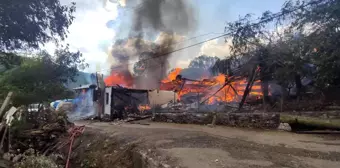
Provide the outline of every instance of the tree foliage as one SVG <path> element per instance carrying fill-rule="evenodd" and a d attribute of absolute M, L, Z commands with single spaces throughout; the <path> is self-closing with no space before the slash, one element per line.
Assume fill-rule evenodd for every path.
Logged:
<path fill-rule="evenodd" d="M 52 40 L 56 42 L 59 40 L 64 40 L 66 36 L 67 30 L 74 18 L 73 14 L 75 10 L 75 3 L 73 3 L 69 6 L 61 5 L 59 0 L 0 0 L 0 51 L 9 50 L 28 48 L 38 48 L 39 44 L 43 44 Z"/>
<path fill-rule="evenodd" d="M 217 57 L 213 57 L 204 55 L 200 55 L 202 56 L 196 57 L 190 62 L 190 63 L 188 67 L 191 68 L 198 68 L 208 70 L 220 59 Z"/>
<path fill-rule="evenodd" d="M 260 80 L 275 80 L 285 87 L 292 84 L 296 86 L 298 90 L 304 88 L 301 84 L 301 79 L 305 77 L 310 77 L 315 82 L 315 86 L 321 90 L 325 90 L 329 87 L 339 87 L 340 83 L 340 78 L 338 74 L 340 70 L 340 52 L 339 48 L 340 26 L 340 1 L 334 0 L 300 0 L 294 1 L 288 0 L 283 6 L 279 13 L 274 13 L 267 11 L 255 21 L 250 14 L 236 21 L 227 24 L 226 29 L 230 34 L 226 39 L 232 39 L 232 50 L 230 58 L 244 57 L 247 60 L 252 60 L 252 64 L 258 65 L 261 69 Z M 230 66 L 224 66 L 215 64 L 215 67 L 223 67 L 218 70 L 225 73 Z M 234 61 L 239 59 L 231 59 L 229 60 L 224 60 L 223 64 L 231 64 L 230 61 Z M 242 66 L 250 66 L 249 61 Z"/>
<path fill-rule="evenodd" d="M 0 93 L 5 94 L 9 91 L 14 91 L 15 93 L 13 100 L 14 105 L 18 105 L 34 103 L 40 103 L 71 96 L 71 92 L 65 88 L 65 84 L 69 81 L 75 79 L 79 66 L 83 67 L 85 65 L 79 52 L 74 53 L 69 51 L 68 47 L 65 48 L 57 50 L 53 56 L 49 55 L 48 53 L 44 52 L 36 56 L 24 59 L 20 65 L 5 72 L 0 77 Z"/>
<path fill-rule="evenodd" d="M 6 70 L 8 70 L 15 67 L 20 65 L 22 61 L 23 58 L 15 54 L 11 53 L 0 52 L 0 73 Z"/>
<path fill-rule="evenodd" d="M 75 11 L 75 3 L 72 3 L 68 6 L 60 4 L 60 0 L 17 0 L 15 1 L 5 0 L 0 1 L 0 93 L 2 98 L 10 91 L 14 91 L 13 104 L 18 105 L 34 103 L 40 103 L 70 96 L 71 92 L 64 85 L 71 81 L 74 81 L 79 69 L 87 67 L 80 52 L 71 52 L 68 46 L 59 48 L 52 56 L 44 51 L 32 56 L 15 54 L 18 51 L 25 51 L 33 49 L 33 51 L 40 51 L 39 47 L 48 42 L 54 42 L 60 47 L 58 42 L 62 41 L 67 37 L 68 29 L 74 18 L 73 14 Z"/>

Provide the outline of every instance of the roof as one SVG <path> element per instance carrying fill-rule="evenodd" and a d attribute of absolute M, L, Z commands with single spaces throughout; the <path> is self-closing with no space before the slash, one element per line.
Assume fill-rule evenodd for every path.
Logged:
<path fill-rule="evenodd" d="M 73 90 L 87 89 L 92 88 L 90 87 L 94 88 L 92 87 L 98 87 L 94 84 L 86 84 L 88 85 L 83 85 L 79 87 L 73 88 Z"/>
<path fill-rule="evenodd" d="M 128 88 L 116 86 L 108 86 L 105 88 L 110 88 L 110 87 L 115 91 L 119 91 L 117 92 L 122 91 L 124 91 L 127 92 L 125 91 L 130 92 L 146 92 L 151 91 L 153 90 L 142 89 L 138 89 Z"/>

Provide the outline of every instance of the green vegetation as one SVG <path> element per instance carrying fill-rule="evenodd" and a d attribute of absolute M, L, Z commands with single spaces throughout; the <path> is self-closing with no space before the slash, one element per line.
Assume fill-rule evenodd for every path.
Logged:
<path fill-rule="evenodd" d="M 296 94 L 299 99 L 306 92 L 301 80 L 305 77 L 311 78 L 318 93 L 323 93 L 330 89 L 339 89 L 340 83 L 340 79 L 338 73 L 340 70 L 340 52 L 339 48 L 340 26 L 340 2 L 333 0 L 302 0 L 292 1 L 288 0 L 283 6 L 279 13 L 273 13 L 269 11 L 264 12 L 262 16 L 256 19 L 249 14 L 234 22 L 227 23 L 226 32 L 230 35 L 226 37 L 226 41 L 232 41 L 231 54 L 226 60 L 219 61 L 214 67 L 214 71 L 225 73 L 236 67 L 239 74 L 246 76 L 251 76 L 252 69 L 258 67 L 260 70 L 256 77 L 262 81 L 264 101 L 268 101 L 268 81 L 275 80 L 287 90 L 293 86 L 297 89 Z M 320 99 L 322 94 L 318 94 Z"/>
<path fill-rule="evenodd" d="M 57 42 L 65 39 L 68 28 L 74 19 L 73 14 L 75 10 L 75 3 L 70 4 L 69 6 L 61 5 L 60 0 L 50 0 L 46 1 L 36 0 L 18 0 L 14 1 L 10 0 L 0 0 L 0 51 L 11 51 L 21 49 L 36 49 L 48 42 L 52 41 Z"/>
<path fill-rule="evenodd" d="M 83 65 L 80 52 L 75 53 L 69 52 L 67 47 L 56 51 L 54 56 L 45 53 L 32 57 L 27 58 L 23 57 L 21 63 L 13 68 L 7 70 L 0 74 L 0 92 L 3 98 L 9 91 L 13 91 L 15 95 L 12 100 L 14 105 L 25 105 L 33 103 L 43 103 L 43 102 L 71 96 L 71 92 L 66 89 L 65 85 L 68 81 L 73 80 L 77 73 L 79 65 Z"/>
<path fill-rule="evenodd" d="M 18 106 L 34 103 L 40 103 L 70 96 L 70 92 L 65 86 L 65 84 L 75 79 L 79 68 L 83 68 L 86 66 L 80 52 L 71 52 L 68 46 L 56 45 L 60 47 L 51 55 L 45 51 L 41 51 L 39 48 L 49 41 L 58 44 L 64 40 L 66 36 L 68 28 L 74 19 L 73 14 L 75 10 L 75 4 L 71 3 L 69 6 L 61 4 L 59 0 L 39 1 L 41 0 L 18 0 L 16 1 L 4 0 L 0 2 L 0 33 L 0 100 L 4 98 L 9 91 L 13 91 L 15 93 L 12 100 L 14 105 Z M 34 51 L 29 54 L 17 54 L 19 53 L 30 53 L 27 51 Z"/>
<path fill-rule="evenodd" d="M 58 168 L 59 166 L 51 159 L 45 156 L 25 156 L 23 161 L 21 162 L 16 163 L 14 166 L 16 168 L 50 168 Z"/>
<path fill-rule="evenodd" d="M 323 129 L 340 130 L 340 119 L 325 119 L 312 117 L 300 116 L 293 115 L 281 114 L 280 119 L 282 123 L 287 123 L 294 127 L 295 126 L 299 129 L 314 129 L 319 130 Z"/>

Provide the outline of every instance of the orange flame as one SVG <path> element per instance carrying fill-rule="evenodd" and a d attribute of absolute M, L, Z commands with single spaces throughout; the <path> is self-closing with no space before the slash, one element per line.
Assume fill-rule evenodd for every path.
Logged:
<path fill-rule="evenodd" d="M 181 100 L 181 97 L 189 93 L 196 93 L 199 95 L 206 95 L 206 97 L 210 97 L 206 103 L 211 104 L 218 102 L 223 102 L 240 101 L 241 97 L 242 97 L 245 90 L 247 84 L 247 80 L 245 79 L 233 82 L 221 89 L 220 88 L 225 84 L 226 80 L 226 76 L 222 74 L 217 75 L 211 79 L 204 79 L 202 76 L 201 80 L 197 81 L 176 80 L 176 76 L 180 74 L 182 69 L 177 68 L 171 72 L 166 78 L 162 80 L 160 90 L 170 90 L 177 91 L 178 99 Z M 262 95 L 260 81 L 255 81 L 249 94 L 250 96 L 254 96 L 261 97 Z M 213 96 L 211 95 L 216 94 Z"/>
<path fill-rule="evenodd" d="M 182 69 L 180 68 L 176 68 L 171 72 L 170 72 L 168 76 L 166 76 L 168 77 L 164 79 L 160 82 L 164 83 L 171 82 L 176 79 L 177 75 L 179 75 L 181 73 Z"/>
<path fill-rule="evenodd" d="M 151 109 L 152 108 L 148 105 L 139 105 L 138 108 L 139 111 L 143 113 L 143 112 Z"/>
<path fill-rule="evenodd" d="M 106 78 L 105 79 L 104 81 L 106 86 L 112 86 L 119 85 L 124 87 L 131 88 L 133 87 L 133 79 L 132 75 L 128 72 L 129 73 L 117 72 L 112 72 L 111 75 Z"/>
<path fill-rule="evenodd" d="M 229 79 L 224 74 L 220 74 L 214 77 L 209 79 L 205 79 L 206 77 L 202 76 L 200 80 L 196 80 L 176 79 L 179 74 L 180 76 L 182 69 L 180 68 L 176 68 L 170 72 L 168 76 L 161 81 L 160 86 L 160 90 L 176 91 L 179 101 L 185 95 L 189 93 L 195 93 L 204 99 L 210 97 L 206 102 L 208 104 L 213 104 L 219 102 L 225 102 L 240 101 L 244 93 L 247 83 L 247 79 L 241 79 L 237 81 L 232 82 L 228 85 L 221 89 L 221 88 L 225 83 Z M 111 75 L 104 80 L 106 86 L 113 86 L 118 85 L 132 89 L 134 81 L 132 75 L 128 72 L 112 72 Z M 254 82 L 251 91 L 248 95 L 258 99 L 262 98 L 261 82 L 259 80 Z M 150 106 L 144 105 L 139 107 L 140 111 L 150 110 Z"/>

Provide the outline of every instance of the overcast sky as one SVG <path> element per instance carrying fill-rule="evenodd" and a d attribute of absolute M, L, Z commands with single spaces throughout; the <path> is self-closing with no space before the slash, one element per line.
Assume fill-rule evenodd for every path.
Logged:
<path fill-rule="evenodd" d="M 127 33 L 127 28 L 131 19 L 130 17 L 133 11 L 130 7 L 118 10 L 118 4 L 108 2 L 105 0 L 60 0 L 64 4 L 70 4 L 72 1 L 77 3 L 77 9 L 74 22 L 69 29 L 69 35 L 66 41 L 73 49 L 81 51 L 90 66 L 86 71 L 93 72 L 101 70 L 104 74 L 109 67 L 107 63 L 107 48 L 118 38 L 123 38 Z M 193 5 L 197 12 L 196 17 L 198 25 L 195 31 L 185 36 L 189 38 L 201 35 L 200 37 L 187 41 L 181 45 L 186 46 L 220 35 L 224 30 L 225 23 L 236 20 L 239 16 L 243 16 L 248 13 L 258 16 L 263 12 L 267 10 L 274 12 L 278 12 L 285 0 L 189 0 Z M 213 56 L 223 57 L 227 55 L 229 50 L 228 44 L 222 39 L 211 41 L 199 46 L 193 47 L 187 50 L 176 53 L 170 61 L 172 66 L 176 66 L 183 67 L 187 66 L 191 59 L 201 54 L 205 54 Z M 124 1 L 120 0 L 123 7 L 126 3 L 131 6 L 135 6 L 139 4 L 130 5 L 128 0 Z M 45 46 L 48 50 L 53 50 L 53 45 L 49 44 Z"/>

